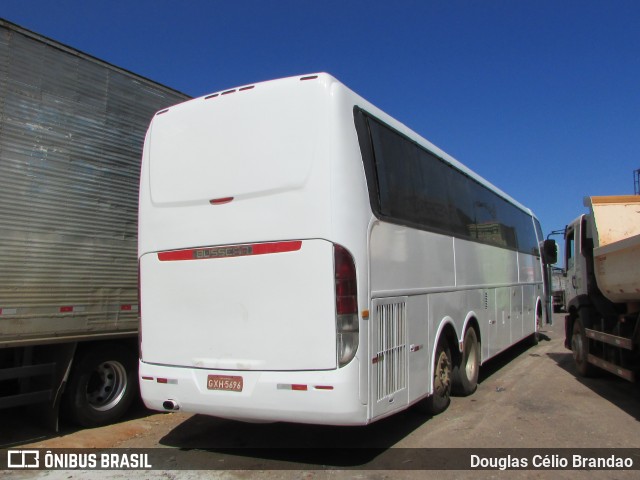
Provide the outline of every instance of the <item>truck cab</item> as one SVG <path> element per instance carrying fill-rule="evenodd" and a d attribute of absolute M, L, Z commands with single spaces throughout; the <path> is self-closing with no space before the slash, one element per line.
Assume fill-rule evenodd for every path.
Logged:
<path fill-rule="evenodd" d="M 565 232 L 565 243 L 564 268 L 566 280 L 564 283 L 564 309 L 568 312 L 572 309 L 578 309 L 581 301 L 585 303 L 588 283 L 587 252 L 593 250 L 593 242 L 591 238 L 587 236 L 587 220 L 585 215 L 581 215 L 572 222 L 567 225 Z"/>

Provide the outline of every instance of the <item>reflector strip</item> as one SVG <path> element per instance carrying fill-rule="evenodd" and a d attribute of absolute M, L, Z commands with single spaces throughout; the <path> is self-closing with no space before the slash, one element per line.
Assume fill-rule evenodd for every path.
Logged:
<path fill-rule="evenodd" d="M 193 260 L 214 259 L 245 256 L 259 255 L 297 251 L 301 248 L 302 241 L 288 241 L 286 242 L 266 243 L 242 245 L 223 246 L 162 252 L 157 253 L 159 261 L 174 261 Z"/>
<path fill-rule="evenodd" d="M 178 383 L 177 379 L 158 378 L 157 377 L 156 382 L 162 384 L 176 384 Z"/>
<path fill-rule="evenodd" d="M 301 391 L 305 391 L 309 390 L 307 385 L 299 384 L 277 384 L 277 389 L 280 390 L 290 390 Z"/>
<path fill-rule="evenodd" d="M 119 311 L 124 312 L 139 312 L 139 304 L 99 304 L 74 305 L 51 306 L 43 307 L 22 306 L 15 308 L 10 308 L 0 307 L 0 316 L 17 315 L 50 315 L 72 313 L 81 313 L 85 312 L 92 313 L 102 313 Z"/>

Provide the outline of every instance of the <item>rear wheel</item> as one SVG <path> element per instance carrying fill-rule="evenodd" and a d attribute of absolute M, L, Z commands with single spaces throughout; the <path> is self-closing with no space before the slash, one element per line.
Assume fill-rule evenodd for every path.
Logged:
<path fill-rule="evenodd" d="M 421 409 L 426 413 L 433 415 L 439 414 L 447 409 L 450 403 L 450 398 L 452 382 L 452 364 L 450 350 L 443 335 L 439 341 L 436 350 L 433 381 L 433 394 L 421 402 Z"/>
<path fill-rule="evenodd" d="M 65 389 L 63 400 L 63 409 L 66 414 L 73 422 L 86 427 L 93 427 L 112 423 L 119 419 L 127 410 L 136 396 L 137 388 L 137 365 L 135 351 L 127 348 L 123 344 L 109 343 L 96 345 L 80 353 L 74 361 L 74 365 Z"/>
<path fill-rule="evenodd" d="M 540 338 L 540 332 L 543 327 L 543 321 L 542 312 L 539 306 L 536 310 L 536 316 L 535 320 L 536 322 L 535 327 L 535 331 L 526 339 L 526 343 L 530 346 L 535 346 L 539 344 Z"/>
<path fill-rule="evenodd" d="M 464 337 L 462 357 L 459 365 L 454 366 L 452 372 L 452 393 L 461 396 L 468 396 L 476 391 L 479 372 L 480 354 L 480 349 L 475 328 L 469 328 L 466 332 Z"/>

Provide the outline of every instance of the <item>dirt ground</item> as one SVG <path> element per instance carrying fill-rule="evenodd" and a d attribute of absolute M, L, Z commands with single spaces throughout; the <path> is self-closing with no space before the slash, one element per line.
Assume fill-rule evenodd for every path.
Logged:
<path fill-rule="evenodd" d="M 417 454 L 434 453 L 430 449 L 529 448 L 543 452 L 544 448 L 640 448 L 640 387 L 607 374 L 589 380 L 578 377 L 569 351 L 563 347 L 563 316 L 555 314 L 554 325 L 545 328 L 541 342 L 535 347 L 519 345 L 482 366 L 478 390 L 471 397 L 455 398 L 446 413 L 430 418 L 410 410 L 365 427 L 330 427 L 287 424 L 250 424 L 185 413 L 156 414 L 139 407 L 124 422 L 103 428 L 80 430 L 64 425 L 58 434 L 48 431 L 31 422 L 28 412 L 16 410 L 0 412 L 0 448 L 166 448 L 167 469 L 147 471 L 61 471 L 3 472 L 15 478 L 77 479 L 92 478 L 319 478 L 497 478 L 639 478 L 639 471 L 552 471 L 530 470 L 506 471 L 420 471 L 411 468 Z M 171 470 L 171 454 L 186 451 L 193 455 L 194 465 L 206 465 L 207 471 Z M 364 457 L 333 465 L 326 454 L 344 449 L 341 459 L 355 452 L 364 447 Z M 396 456 L 390 464 L 395 471 L 386 470 L 381 460 L 391 454 Z M 407 468 L 398 468 L 398 455 L 406 456 Z"/>

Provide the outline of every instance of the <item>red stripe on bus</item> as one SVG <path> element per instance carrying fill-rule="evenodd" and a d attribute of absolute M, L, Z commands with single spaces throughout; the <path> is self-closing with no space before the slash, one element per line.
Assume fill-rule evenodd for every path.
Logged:
<path fill-rule="evenodd" d="M 159 261 L 171 261 L 198 260 L 247 256 L 259 255 L 297 251 L 301 249 L 302 241 L 287 241 L 282 242 L 224 246 L 181 250 L 162 252 L 157 253 Z"/>

